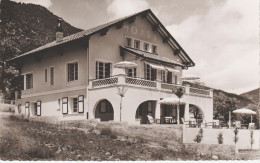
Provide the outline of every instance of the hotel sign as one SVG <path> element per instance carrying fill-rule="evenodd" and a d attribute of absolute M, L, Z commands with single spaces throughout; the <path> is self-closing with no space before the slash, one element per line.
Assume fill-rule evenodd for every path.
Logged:
<path fill-rule="evenodd" d="M 139 28 L 134 25 L 126 25 L 125 23 L 124 27 L 124 31 L 127 33 L 131 33 L 133 35 L 138 35 L 142 38 L 149 39 L 147 40 L 155 41 L 157 40 L 156 36 L 152 31 Z"/>

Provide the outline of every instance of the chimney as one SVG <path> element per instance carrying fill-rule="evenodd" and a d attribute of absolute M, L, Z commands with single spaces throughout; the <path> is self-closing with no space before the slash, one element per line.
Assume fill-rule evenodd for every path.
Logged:
<path fill-rule="evenodd" d="M 60 17 L 57 21 L 58 25 L 57 23 L 56 32 L 56 42 L 59 42 L 63 40 L 63 32 L 62 23 L 63 21 Z"/>

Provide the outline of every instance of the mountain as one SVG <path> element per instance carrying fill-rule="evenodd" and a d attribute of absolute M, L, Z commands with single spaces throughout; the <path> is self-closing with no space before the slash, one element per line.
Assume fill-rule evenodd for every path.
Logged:
<path fill-rule="evenodd" d="M 259 95 L 259 91 L 260 89 L 258 88 L 256 89 L 255 89 L 251 91 L 240 94 L 240 96 L 246 97 L 247 98 L 253 101 L 257 104 L 259 103 L 259 97 L 260 99 Z"/>
<path fill-rule="evenodd" d="M 0 36 L 0 44 L 1 60 L 5 60 L 38 47 L 54 40 L 55 36 L 56 29 L 58 16 L 55 15 L 44 7 L 39 5 L 18 3 L 8 0 L 2 0 L 0 5 L 1 11 L 0 17 L 1 21 Z M 64 35 L 66 36 L 81 31 L 81 30 L 72 26 L 66 22 L 63 22 Z"/>
<path fill-rule="evenodd" d="M 0 72 L 0 95 L 7 99 L 14 99 L 14 92 L 20 88 L 19 84 L 20 76 L 13 66 L 17 67 L 19 65 L 5 65 L 4 61 L 18 55 L 36 48 L 40 46 L 44 45 L 55 40 L 55 37 L 58 17 L 44 7 L 39 5 L 18 3 L 8 0 L 1 0 L 0 7 Z M 81 31 L 81 29 L 76 28 L 67 23 L 68 22 L 63 21 L 64 37 L 75 33 Z"/>

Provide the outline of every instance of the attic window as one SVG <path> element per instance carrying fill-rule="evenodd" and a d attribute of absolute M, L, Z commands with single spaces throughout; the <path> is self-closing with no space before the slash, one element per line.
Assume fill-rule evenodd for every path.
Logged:
<path fill-rule="evenodd" d="M 152 45 L 152 53 L 157 54 L 157 46 L 156 45 Z"/>
<path fill-rule="evenodd" d="M 148 43 L 144 43 L 143 46 L 143 50 L 145 51 L 149 51 L 149 44 Z"/>
<path fill-rule="evenodd" d="M 138 40 L 134 40 L 134 48 L 136 49 L 140 49 L 140 41 Z"/>

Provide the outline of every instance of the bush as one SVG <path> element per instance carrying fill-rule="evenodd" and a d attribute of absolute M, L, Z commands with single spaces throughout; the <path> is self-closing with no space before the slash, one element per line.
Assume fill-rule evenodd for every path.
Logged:
<path fill-rule="evenodd" d="M 161 145 L 162 147 L 167 148 L 168 147 L 168 143 L 166 142 L 162 142 Z"/>
<path fill-rule="evenodd" d="M 238 139 L 239 139 L 237 135 L 238 135 L 238 128 L 235 128 L 234 131 L 233 131 L 235 135 L 234 139 L 235 145 L 238 141 Z"/>
<path fill-rule="evenodd" d="M 218 138 L 218 143 L 221 144 L 223 144 L 223 134 L 220 132 L 218 135 L 217 140 Z"/>
<path fill-rule="evenodd" d="M 199 132 L 193 140 L 198 143 L 200 143 L 202 141 L 203 135 L 203 130 L 202 127 L 199 131 Z"/>
<path fill-rule="evenodd" d="M 100 134 L 103 135 L 110 136 L 112 133 L 111 129 L 109 128 L 102 128 Z"/>
<path fill-rule="evenodd" d="M 158 151 L 159 152 L 152 152 L 151 157 L 152 159 L 157 160 L 163 160 L 163 153 Z"/>
<path fill-rule="evenodd" d="M 251 150 L 254 143 L 253 134 L 253 130 L 251 130 L 250 133 L 250 138 Z"/>
<path fill-rule="evenodd" d="M 30 158 L 43 159 L 47 159 L 52 158 L 56 155 L 54 155 L 54 151 L 53 151 L 47 147 L 45 146 L 40 146 L 36 145 L 32 147 L 27 150 L 26 153 Z"/>

